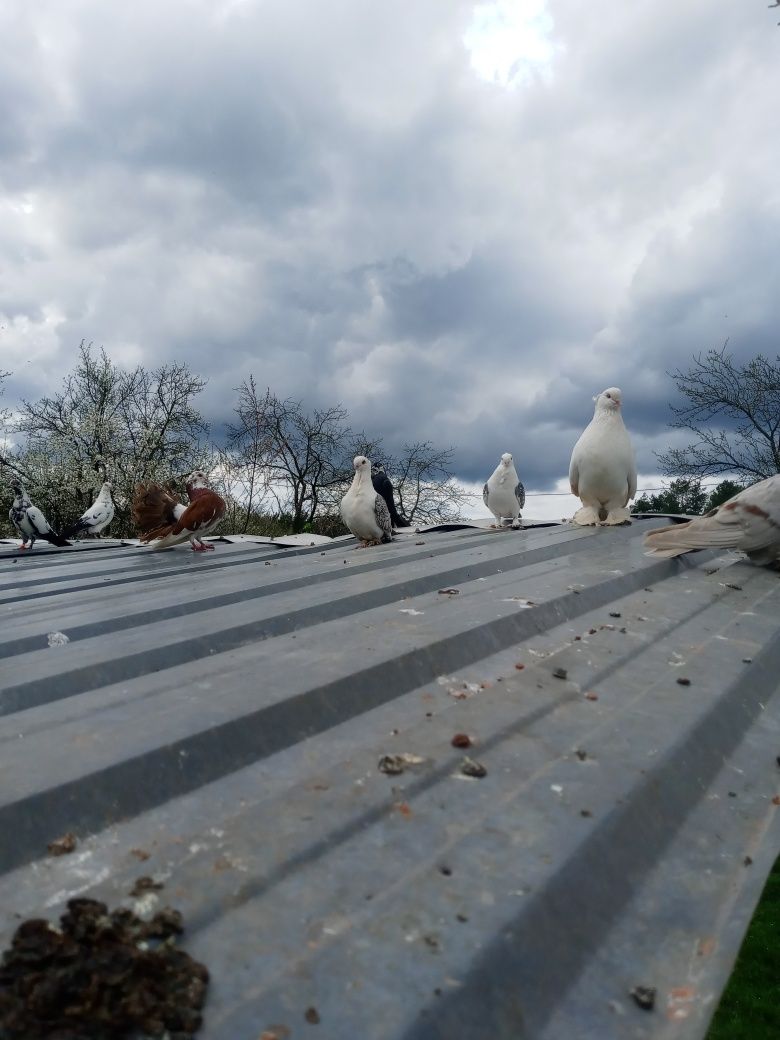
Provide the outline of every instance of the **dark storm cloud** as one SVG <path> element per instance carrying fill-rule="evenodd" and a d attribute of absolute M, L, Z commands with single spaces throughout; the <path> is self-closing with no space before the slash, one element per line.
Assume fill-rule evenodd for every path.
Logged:
<path fill-rule="evenodd" d="M 216 427 L 229 418 L 236 386 L 247 376 L 314 405 L 343 401 L 356 427 L 383 437 L 387 452 L 412 439 L 454 446 L 461 477 L 483 481 L 504 449 L 514 452 L 527 485 L 549 489 L 567 472 L 571 447 L 592 414 L 592 396 L 609 385 L 620 385 L 643 472 L 656 471 L 655 452 L 669 445 L 670 370 L 727 339 L 738 357 L 777 352 L 778 146 L 770 133 L 779 83 L 776 34 L 758 6 L 730 5 L 716 14 L 708 2 L 550 0 L 549 61 L 529 66 L 513 86 L 488 82 L 475 73 L 463 41 L 474 5 L 453 0 L 385 4 L 354 0 L 293 4 L 275 0 L 144 2 L 122 7 L 91 0 L 31 4 L 8 0 L 0 21 L 10 39 L 0 78 L 0 368 L 13 370 L 7 393 L 30 398 L 55 389 L 82 338 L 101 344 L 121 363 L 185 360 L 210 380 L 203 402 Z M 538 0 L 516 5 L 538 14 Z"/>

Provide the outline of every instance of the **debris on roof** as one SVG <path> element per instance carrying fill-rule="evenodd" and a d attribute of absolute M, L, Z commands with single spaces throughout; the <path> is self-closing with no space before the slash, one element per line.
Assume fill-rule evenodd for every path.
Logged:
<path fill-rule="evenodd" d="M 702 1038 L 780 843 L 778 732 L 780 718 L 780 577 L 729 552 L 657 560 L 643 555 L 642 535 L 658 518 L 624 527 L 430 530 L 357 552 L 353 540 L 303 537 L 289 548 L 228 535 L 208 555 L 106 542 L 22 554 L 0 546 L 0 825 L 14 839 L 0 844 L 3 947 L 25 918 L 55 919 L 73 898 L 154 908 L 157 890 L 129 897 L 141 874 L 159 884 L 187 922 L 187 952 L 210 969 L 213 985 L 198 1038 L 248 1038 L 313 1030 L 319 1037 L 460 1038 L 660 1035 L 671 1015 L 677 1038 Z M 66 856 L 47 852 L 65 835 L 76 842 Z M 651 1011 L 636 1002 L 639 991 L 656 993 Z"/>

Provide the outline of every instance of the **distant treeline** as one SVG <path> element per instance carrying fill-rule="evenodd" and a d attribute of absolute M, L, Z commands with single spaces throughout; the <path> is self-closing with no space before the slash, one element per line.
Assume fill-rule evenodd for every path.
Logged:
<path fill-rule="evenodd" d="M 337 506 L 352 477 L 352 458 L 359 453 L 383 462 L 394 484 L 402 512 L 415 524 L 457 517 L 466 495 L 450 470 L 454 451 L 424 442 L 406 444 L 397 458 L 382 450 L 381 436 L 352 429 L 347 411 L 341 405 L 309 410 L 299 401 L 279 398 L 270 388 L 260 391 L 252 375 L 237 388 L 233 419 L 217 438 L 196 404 L 207 383 L 184 363 L 122 369 L 104 351 L 82 342 L 76 363 L 56 395 L 0 409 L 4 437 L 0 437 L 0 469 L 4 478 L 0 490 L 0 532 L 11 537 L 7 515 L 12 497 L 7 481 L 16 474 L 22 479 L 35 502 L 56 530 L 78 517 L 93 501 L 102 480 L 95 466 L 96 459 L 105 461 L 107 479 L 113 483 L 116 512 L 109 533 L 117 538 L 134 535 L 130 511 L 133 489 L 140 483 L 155 481 L 184 496 L 183 477 L 196 468 L 205 469 L 229 506 L 222 530 L 238 533 L 277 534 L 311 530 L 332 535 L 344 532 Z M 0 373 L 0 394 L 8 373 Z"/>

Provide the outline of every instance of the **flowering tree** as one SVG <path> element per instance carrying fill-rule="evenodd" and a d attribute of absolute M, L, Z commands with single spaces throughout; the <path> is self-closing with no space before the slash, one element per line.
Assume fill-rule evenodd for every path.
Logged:
<path fill-rule="evenodd" d="M 105 464 L 106 478 L 113 483 L 116 514 L 110 530 L 116 537 L 133 534 L 130 507 L 134 485 L 142 481 L 156 480 L 167 483 L 201 465 L 204 453 L 212 450 L 204 441 L 209 428 L 192 401 L 205 387 L 205 380 L 191 373 L 186 364 L 166 364 L 152 370 L 140 365 L 127 371 L 114 364 L 103 350 L 97 351 L 82 342 L 76 366 L 66 377 L 59 393 L 33 402 L 22 400 L 16 430 L 18 450 L 7 460 L 25 480 L 32 495 L 55 529 L 74 519 L 92 503 L 102 481 L 101 461 Z"/>

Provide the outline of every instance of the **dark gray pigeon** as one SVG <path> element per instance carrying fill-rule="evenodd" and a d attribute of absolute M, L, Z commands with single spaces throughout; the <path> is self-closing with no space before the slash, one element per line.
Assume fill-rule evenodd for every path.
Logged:
<path fill-rule="evenodd" d="M 394 501 L 394 491 L 393 486 L 381 462 L 372 463 L 371 474 L 373 487 L 381 496 L 387 505 L 393 528 L 410 527 L 410 522 L 397 511 Z"/>
<path fill-rule="evenodd" d="M 63 537 L 55 532 L 51 527 L 40 509 L 33 505 L 21 482 L 17 480 L 11 482 L 11 487 L 15 494 L 15 498 L 8 516 L 22 540 L 19 550 L 31 549 L 38 538 L 43 539 L 53 545 L 62 547 L 72 544 Z"/>

